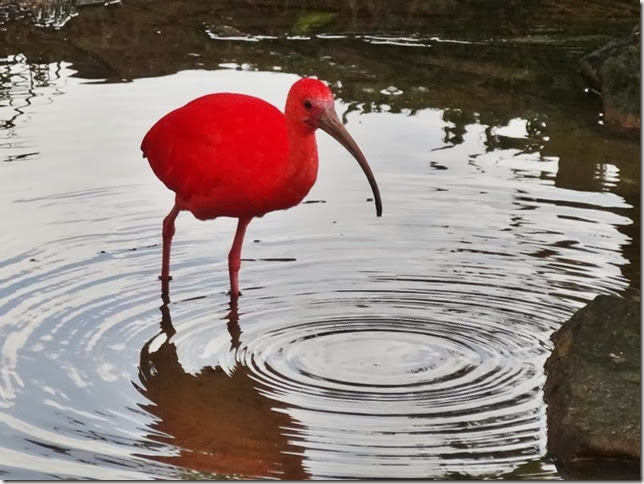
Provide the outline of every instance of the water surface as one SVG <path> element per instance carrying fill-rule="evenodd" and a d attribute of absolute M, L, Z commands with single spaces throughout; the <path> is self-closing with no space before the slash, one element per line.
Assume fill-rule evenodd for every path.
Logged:
<path fill-rule="evenodd" d="M 640 152 L 636 141 L 604 132 L 594 116 L 570 116 L 571 105 L 511 91 L 508 105 L 499 108 L 499 99 L 468 98 L 468 87 L 448 83 L 442 93 L 431 89 L 438 80 L 392 74 L 368 87 L 350 78 L 330 79 L 339 97 L 336 107 L 371 163 L 383 195 L 384 215 L 376 219 L 368 185 L 352 157 L 324 133 L 318 135 L 321 163 L 318 182 L 301 206 L 253 221 L 244 246 L 239 304 L 229 302 L 226 257 L 234 231 L 234 219 L 199 222 L 186 213 L 179 216 L 173 250 L 170 301 L 162 301 L 160 290 L 160 223 L 172 204 L 172 195 L 157 181 L 137 148 L 148 127 L 166 112 L 208 91 L 235 91 L 255 94 L 281 107 L 297 75 L 288 69 L 288 57 L 269 69 L 237 61 L 126 82 L 102 83 L 65 58 L 36 66 L 18 50 L 1 61 L 0 208 L 5 224 L 0 261 L 0 477 L 8 479 L 78 478 L 109 479 L 226 477 L 319 478 L 434 478 L 471 477 L 558 478 L 557 470 L 545 457 L 547 430 L 542 392 L 543 364 L 551 349 L 550 335 L 577 309 L 598 294 L 619 294 L 638 284 L 639 220 L 639 182 L 628 175 Z M 392 35 L 373 41 L 337 39 L 359 49 L 397 49 L 411 68 L 418 65 L 418 49 L 433 49 Z M 237 51 L 248 40 L 207 38 Z"/>

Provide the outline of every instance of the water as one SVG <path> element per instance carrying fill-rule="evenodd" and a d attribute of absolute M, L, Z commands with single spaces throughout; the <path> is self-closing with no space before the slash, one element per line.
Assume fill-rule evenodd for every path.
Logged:
<path fill-rule="evenodd" d="M 170 302 L 160 295 L 160 223 L 172 204 L 172 196 L 155 178 L 139 151 L 140 140 L 153 122 L 166 112 L 208 91 L 249 92 L 282 107 L 287 91 L 298 75 L 236 62 L 121 83 L 100 83 L 65 60 L 33 66 L 17 51 L 2 60 L 0 155 L 0 211 L 5 228 L 0 237 L 0 477 L 7 479 L 85 478 L 108 479 L 234 477 L 311 478 L 442 478 L 475 477 L 558 478 L 558 472 L 545 456 L 547 432 L 542 390 L 544 362 L 551 350 L 550 333 L 596 294 L 619 294 L 638 284 L 639 240 L 632 238 L 640 219 L 625 175 L 639 155 L 637 142 L 608 136 L 560 110 L 523 98 L 500 115 L 495 102 L 463 100 L 459 106 L 444 106 L 440 93 L 424 95 L 422 81 L 411 87 L 403 74 L 389 78 L 360 95 L 381 100 L 369 102 L 354 93 L 350 79 L 334 86 L 340 97 L 336 108 L 372 166 L 383 195 L 384 215 L 376 219 L 368 185 L 355 161 L 324 133 L 318 135 L 321 163 L 318 181 L 302 206 L 252 221 L 244 246 L 239 304 L 229 302 L 226 258 L 236 221 L 198 222 L 185 212 L 179 216 L 173 248 Z M 393 36 L 384 45 L 356 40 L 370 49 L 400 44 Z M 423 46 L 394 46 L 414 57 Z"/>

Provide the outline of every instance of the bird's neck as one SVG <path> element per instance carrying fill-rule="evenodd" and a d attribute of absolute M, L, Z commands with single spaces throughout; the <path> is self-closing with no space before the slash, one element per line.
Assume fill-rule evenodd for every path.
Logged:
<path fill-rule="evenodd" d="M 289 151 L 287 175 L 287 182 L 289 189 L 295 198 L 300 198 L 295 202 L 298 203 L 306 196 L 316 180 L 318 171 L 318 155 L 315 134 L 315 130 L 309 126 L 299 122 L 287 120 L 287 125 L 289 144 Z"/>

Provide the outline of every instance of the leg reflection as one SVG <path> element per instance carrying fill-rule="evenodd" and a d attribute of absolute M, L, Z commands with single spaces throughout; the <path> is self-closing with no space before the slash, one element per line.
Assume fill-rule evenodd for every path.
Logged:
<path fill-rule="evenodd" d="M 259 478 L 268 477 L 299 480 L 308 477 L 302 467 L 302 460 L 297 448 L 289 444 L 286 434 L 296 425 L 284 411 L 278 411 L 280 404 L 260 394 L 248 368 L 238 364 L 230 376 L 219 366 L 205 366 L 195 374 L 184 371 L 178 356 L 176 346 L 172 339 L 176 332 L 172 323 L 169 300 L 166 295 L 161 310 L 161 332 L 143 346 L 140 355 L 139 377 L 141 385 L 136 387 L 149 401 L 143 408 L 156 418 L 149 425 L 148 439 L 176 447 L 165 455 L 147 455 L 143 457 L 219 477 L 233 476 L 247 478 Z M 240 348 L 239 313 L 236 298 L 231 300 L 226 318 L 234 353 Z"/>

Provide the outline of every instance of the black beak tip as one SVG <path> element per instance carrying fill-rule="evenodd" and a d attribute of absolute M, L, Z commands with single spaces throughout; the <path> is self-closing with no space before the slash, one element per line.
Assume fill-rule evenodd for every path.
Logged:
<path fill-rule="evenodd" d="M 381 217 L 382 215 L 382 203 L 380 198 L 378 193 L 378 195 L 375 199 L 376 213 L 377 217 Z M 374 201 L 374 198 L 367 198 L 368 203 L 369 202 Z"/>

